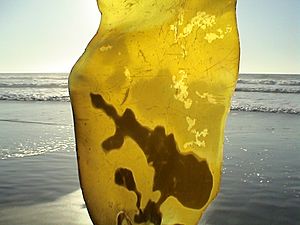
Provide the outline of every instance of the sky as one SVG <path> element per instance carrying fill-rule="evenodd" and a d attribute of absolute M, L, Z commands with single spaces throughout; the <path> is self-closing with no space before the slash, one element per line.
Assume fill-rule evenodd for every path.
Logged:
<path fill-rule="evenodd" d="M 83 52 L 86 46 L 95 33 L 99 25 L 101 17 L 95 0 L 0 0 L 0 72 L 70 72 L 72 67 Z M 240 73 L 285 73 L 300 74 L 300 0 L 238 0 L 237 12 L 241 46 Z"/>

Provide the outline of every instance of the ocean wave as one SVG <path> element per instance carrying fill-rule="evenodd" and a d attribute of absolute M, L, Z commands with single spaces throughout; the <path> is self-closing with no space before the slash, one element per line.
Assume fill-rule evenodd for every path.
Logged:
<path fill-rule="evenodd" d="M 69 102 L 70 100 L 69 96 L 58 96 L 40 95 L 30 95 L 12 94 L 2 94 L 4 95 L 0 95 L 0 100 L 7 101 L 48 101 L 65 102 Z"/>
<path fill-rule="evenodd" d="M 242 86 L 237 86 L 235 90 L 235 91 L 240 92 L 254 92 L 271 93 L 300 93 L 300 89 L 299 88 L 281 87 L 265 87 L 267 86 L 259 87 L 250 87 L 245 86 L 241 87 Z"/>
<path fill-rule="evenodd" d="M 269 85 L 292 86 L 300 86 L 300 80 L 284 80 L 266 79 L 239 79 L 237 83 L 240 84 L 254 84 L 265 85 Z"/>
<path fill-rule="evenodd" d="M 231 110 L 236 111 L 253 112 L 257 112 L 272 113 L 278 113 L 293 114 L 300 115 L 300 110 L 299 110 L 292 108 L 286 108 L 274 107 L 258 106 L 254 106 L 246 105 L 242 106 L 232 105 L 231 108 Z"/>
<path fill-rule="evenodd" d="M 281 86 L 257 86 L 251 85 L 253 86 L 243 85 L 237 85 L 235 91 L 240 92 L 252 92 L 273 93 L 300 93 L 300 87 L 298 87 L 294 86 L 294 87 L 285 86 L 279 87 Z M 43 89 L 47 89 L 45 88 L 52 89 L 57 88 L 66 89 L 67 91 L 68 85 L 67 83 L 14 83 L 16 84 L 10 83 L 0 83 L 0 88 L 15 89 L 29 88 L 36 89 L 40 88 Z"/>
<path fill-rule="evenodd" d="M 25 74 L 6 74 L 0 73 L 0 80 L 67 80 L 68 78 L 68 74 L 64 73 L 60 74 L 61 73 L 57 74 L 29 74 L 31 73 Z"/>
<path fill-rule="evenodd" d="M 66 83 L 0 83 L 0 88 L 67 88 L 68 86 L 68 84 Z"/>

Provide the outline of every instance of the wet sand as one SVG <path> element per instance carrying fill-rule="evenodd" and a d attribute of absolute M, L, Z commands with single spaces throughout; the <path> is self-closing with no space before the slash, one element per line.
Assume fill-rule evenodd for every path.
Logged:
<path fill-rule="evenodd" d="M 77 173 L 76 154 L 74 150 L 74 138 L 70 104 L 61 102 L 22 102 L 0 101 L 0 224 L 20 225 L 39 225 L 74 224 L 91 225 L 80 190 Z M 224 161 L 221 191 L 216 199 L 207 210 L 200 224 L 215 225 L 264 225 L 268 224 L 277 225 L 297 225 L 300 220 L 300 166 L 299 162 L 300 156 L 300 117 L 296 115 L 265 113 L 254 113 L 233 111 L 229 116 L 225 134 Z"/>

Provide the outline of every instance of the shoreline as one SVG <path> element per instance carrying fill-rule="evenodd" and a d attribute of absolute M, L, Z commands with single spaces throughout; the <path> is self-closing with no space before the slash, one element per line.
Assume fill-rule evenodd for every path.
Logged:
<path fill-rule="evenodd" d="M 254 108 L 250 110 L 246 109 L 246 107 L 242 107 L 234 105 L 232 105 L 231 108 L 229 115 L 233 113 L 257 113 L 272 114 L 276 114 L 291 115 L 300 116 L 300 112 L 290 109 L 279 109 L 281 108 L 269 110 L 269 108 L 267 107 L 258 108 Z M 54 104 L 52 105 L 59 104 L 57 105 L 63 104 L 61 105 L 68 104 L 71 109 L 71 104 L 69 100 L 67 101 L 63 101 L 35 100 L 6 100 L 0 99 L 0 107 L 1 105 L 10 104 L 25 104 L 23 105 L 30 104 Z M 295 93 L 287 93 L 287 95 L 295 95 Z M 1 123 L 2 119 L 0 116 L 0 121 Z M 231 100 L 234 101 L 234 99 Z M 255 93 L 257 92 L 252 92 Z"/>

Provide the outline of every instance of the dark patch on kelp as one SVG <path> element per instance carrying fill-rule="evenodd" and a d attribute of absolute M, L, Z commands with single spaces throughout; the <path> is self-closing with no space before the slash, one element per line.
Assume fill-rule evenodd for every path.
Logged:
<path fill-rule="evenodd" d="M 94 107 L 101 110 L 114 121 L 116 127 L 115 134 L 102 142 L 102 148 L 107 152 L 121 148 L 124 142 L 124 138 L 128 137 L 137 143 L 146 156 L 148 164 L 152 166 L 155 170 L 153 187 L 153 191 L 160 191 L 161 196 L 157 203 L 149 201 L 145 209 L 138 214 L 135 219 L 137 223 L 147 222 L 148 220 L 158 225 L 161 223 L 161 214 L 159 210 L 162 203 L 170 196 L 177 198 L 185 207 L 196 209 L 202 208 L 208 201 L 212 188 L 213 182 L 213 178 L 208 166 L 206 160 L 199 160 L 192 154 L 183 155 L 177 148 L 176 142 L 173 134 L 166 135 L 164 126 L 157 126 L 152 130 L 145 126 L 142 126 L 137 120 L 132 110 L 127 108 L 122 116 L 119 116 L 116 109 L 105 101 L 101 95 L 90 93 L 91 100 Z M 130 176 L 126 176 L 125 180 L 120 180 L 117 178 L 116 183 L 128 182 L 129 187 L 125 186 L 129 191 L 137 191 L 132 182 Z M 132 174 L 133 182 L 134 179 Z"/>

